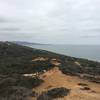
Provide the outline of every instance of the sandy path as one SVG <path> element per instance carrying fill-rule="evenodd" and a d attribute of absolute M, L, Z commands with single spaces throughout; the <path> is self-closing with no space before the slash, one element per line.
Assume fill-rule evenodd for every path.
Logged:
<path fill-rule="evenodd" d="M 80 79 L 77 77 L 72 76 L 68 76 L 64 74 L 56 67 L 55 68 L 45 73 L 40 76 L 44 81 L 45 79 L 45 82 L 40 86 L 34 89 L 38 92 L 41 93 L 43 91 L 47 91 L 49 89 L 57 87 L 65 87 L 69 89 L 71 89 L 71 93 L 67 96 L 63 98 L 57 99 L 55 100 L 100 100 L 100 85 L 98 84 L 89 82 L 85 80 Z M 78 83 L 83 83 L 88 84 L 88 87 L 92 90 L 81 90 L 79 89 L 83 87 L 84 86 L 79 86 Z"/>

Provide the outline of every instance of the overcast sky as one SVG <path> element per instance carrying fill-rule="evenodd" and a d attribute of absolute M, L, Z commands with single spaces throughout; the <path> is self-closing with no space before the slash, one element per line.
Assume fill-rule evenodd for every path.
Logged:
<path fill-rule="evenodd" d="M 11 40 L 11 41 L 15 40 L 35 42 L 41 43 L 45 43 L 64 44 L 100 44 L 100 0 L 0 0 L 0 40 Z"/>

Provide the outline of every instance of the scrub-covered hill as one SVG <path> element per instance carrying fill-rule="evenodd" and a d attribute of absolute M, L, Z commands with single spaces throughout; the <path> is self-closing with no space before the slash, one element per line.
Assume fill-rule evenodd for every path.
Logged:
<path fill-rule="evenodd" d="M 0 98 L 3 100 L 30 100 L 33 98 L 37 99 L 38 98 L 40 100 L 39 97 L 41 96 L 48 97 L 45 99 L 40 99 L 43 100 L 52 100 L 53 98 L 49 97 L 52 95 L 55 97 L 54 95 L 56 95 L 60 93 L 60 92 L 65 93 L 65 94 L 60 95 L 61 96 L 68 95 L 71 90 L 70 90 L 66 88 L 66 89 L 61 86 L 63 88 L 58 89 L 48 90 L 48 93 L 41 93 L 43 94 L 38 93 L 35 89 L 44 84 L 45 84 L 46 79 L 40 76 L 42 75 L 53 69 L 58 68 L 58 69 L 64 76 L 65 77 L 69 76 L 73 77 L 75 76 L 81 79 L 87 80 L 91 82 L 94 82 L 94 84 L 99 84 L 100 82 L 100 64 L 99 62 L 89 61 L 90 60 L 76 58 L 62 55 L 58 54 L 43 50 L 35 49 L 24 46 L 23 46 L 9 42 L 0 42 Z M 50 94 L 52 93 L 55 93 L 55 90 L 58 93 L 54 94 Z M 61 83 L 59 79 L 57 80 L 58 84 L 59 82 Z M 47 94 L 51 95 L 49 96 L 47 96 Z M 57 84 L 55 87 L 57 88 Z M 63 91 L 65 91 L 66 92 L 61 92 Z M 58 97 L 59 97 L 59 95 L 57 96 Z"/>

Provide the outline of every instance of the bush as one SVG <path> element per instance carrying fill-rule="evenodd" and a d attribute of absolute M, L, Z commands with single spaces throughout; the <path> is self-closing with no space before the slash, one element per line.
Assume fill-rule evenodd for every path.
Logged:
<path fill-rule="evenodd" d="M 88 87 L 82 87 L 84 88 L 79 88 L 82 90 L 92 90 Z"/>
<path fill-rule="evenodd" d="M 82 83 L 78 83 L 79 86 L 88 86 L 88 84 Z"/>
<path fill-rule="evenodd" d="M 17 84 L 18 86 L 22 86 L 27 88 L 31 88 L 29 89 L 39 86 L 42 82 L 43 84 L 43 80 L 38 78 L 39 77 L 30 78 L 32 77 L 22 77 L 18 79 Z"/>
<path fill-rule="evenodd" d="M 55 88 L 51 89 L 46 92 L 41 93 L 41 95 L 36 99 L 39 100 L 51 100 L 57 98 L 61 98 L 68 95 L 70 93 L 70 89 L 67 89 L 63 87 L 59 88 Z"/>
<path fill-rule="evenodd" d="M 36 99 L 39 100 L 52 100 L 52 98 L 47 95 L 46 92 L 44 92 Z"/>
<path fill-rule="evenodd" d="M 52 98 L 58 98 L 63 97 L 68 95 L 70 91 L 70 89 L 67 89 L 63 87 L 59 88 L 56 88 L 52 89 L 47 92 L 47 95 Z"/>

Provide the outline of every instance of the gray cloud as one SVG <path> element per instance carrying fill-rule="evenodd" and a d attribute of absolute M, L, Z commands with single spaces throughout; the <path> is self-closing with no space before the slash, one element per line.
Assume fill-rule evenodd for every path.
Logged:
<path fill-rule="evenodd" d="M 100 12 L 100 8 L 99 3 L 100 5 L 100 0 L 83 0 L 85 1 L 77 0 L 0 0 L 0 39 L 3 40 L 14 40 L 12 39 L 20 40 L 24 40 L 34 42 L 39 42 L 46 43 L 44 42 L 51 43 L 59 43 L 68 44 L 66 43 L 75 44 L 81 43 L 84 44 L 90 44 L 94 43 L 98 44 L 98 40 L 100 44 Z"/>
<path fill-rule="evenodd" d="M 0 28 L 0 31 L 19 31 L 21 29 L 17 28 Z"/>
<path fill-rule="evenodd" d="M 0 17 L 0 23 L 4 23 L 8 22 L 8 20 L 4 18 Z"/>

